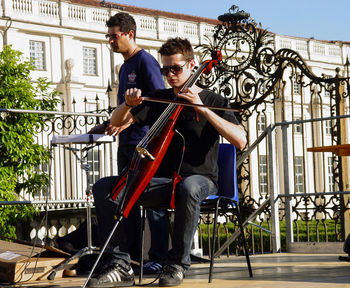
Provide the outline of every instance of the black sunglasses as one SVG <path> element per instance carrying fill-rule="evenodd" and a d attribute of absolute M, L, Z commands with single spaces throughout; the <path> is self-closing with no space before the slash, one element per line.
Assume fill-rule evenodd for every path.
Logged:
<path fill-rule="evenodd" d="M 182 73 L 183 69 L 183 67 L 189 62 L 187 61 L 181 66 L 176 64 L 174 65 L 169 66 L 165 66 L 161 68 L 160 69 L 161 74 L 165 76 L 167 76 L 169 72 L 170 72 L 177 75 L 178 74 Z"/>
<path fill-rule="evenodd" d="M 123 35 L 127 35 L 127 33 L 125 32 L 120 32 L 122 33 L 114 34 L 106 34 L 105 36 L 107 40 L 113 39 L 113 40 L 121 38 Z"/>

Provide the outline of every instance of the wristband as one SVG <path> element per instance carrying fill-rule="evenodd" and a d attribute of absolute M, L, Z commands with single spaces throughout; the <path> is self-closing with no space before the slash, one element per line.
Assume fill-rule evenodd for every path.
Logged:
<path fill-rule="evenodd" d="M 125 102 L 124 102 L 126 106 L 131 108 L 136 107 L 128 104 L 127 104 L 126 100 Z"/>

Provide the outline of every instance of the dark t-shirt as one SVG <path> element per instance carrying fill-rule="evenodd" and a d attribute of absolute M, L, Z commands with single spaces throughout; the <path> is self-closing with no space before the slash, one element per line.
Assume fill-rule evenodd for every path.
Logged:
<path fill-rule="evenodd" d="M 207 176 L 216 183 L 218 170 L 217 165 L 217 160 L 219 140 L 219 134 L 215 128 L 200 114 L 197 115 L 193 108 L 185 106 L 182 111 L 176 123 L 175 128 L 183 136 L 185 144 L 185 152 L 180 171 L 180 176 L 185 177 L 196 174 Z M 143 102 L 142 104 L 132 109 L 131 113 L 135 116 L 136 124 L 141 126 L 146 125 L 152 126 L 169 104 Z M 157 176 L 171 177 L 172 173 L 177 167 L 181 160 L 182 148 L 182 137 L 175 136 L 158 171 Z M 202 90 L 199 95 L 204 105 L 223 107 L 228 107 L 228 100 L 208 90 Z M 150 97 L 155 97 L 174 100 L 175 96 L 172 89 L 156 90 Z M 233 123 L 239 124 L 233 112 L 228 111 L 216 110 L 215 112 L 223 118 Z"/>
<path fill-rule="evenodd" d="M 155 58 L 144 50 L 141 50 L 122 64 L 120 69 L 119 76 L 118 105 L 125 101 L 124 95 L 126 90 L 132 88 L 137 88 L 142 90 L 142 95 L 145 95 L 157 89 L 164 89 L 164 84 L 163 79 L 160 73 L 160 67 Z M 136 146 L 148 131 L 148 126 L 140 128 L 132 124 L 129 128 L 121 132 L 119 136 L 119 141 L 120 145 L 128 145 L 132 144 Z"/>

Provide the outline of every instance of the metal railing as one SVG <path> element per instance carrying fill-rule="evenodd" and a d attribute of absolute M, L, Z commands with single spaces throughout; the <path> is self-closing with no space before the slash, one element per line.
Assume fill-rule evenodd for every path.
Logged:
<path fill-rule="evenodd" d="M 341 216 L 349 210 L 349 197 L 344 205 L 340 205 L 341 197 L 350 195 L 350 191 L 339 191 L 338 185 L 334 185 L 333 191 L 315 191 L 315 187 L 320 185 L 311 177 L 303 178 L 315 182 L 312 188 L 310 184 L 305 194 L 296 191 L 295 177 L 290 177 L 290 171 L 295 171 L 295 159 L 290 157 L 292 153 L 290 134 L 287 128 L 293 125 L 311 125 L 318 122 L 331 121 L 338 119 L 350 119 L 350 115 L 281 122 L 269 125 L 241 155 L 237 160 L 237 168 L 244 164 L 245 160 L 254 152 L 261 143 L 267 139 L 268 163 L 268 194 L 265 199 L 251 214 L 245 216 L 244 226 L 252 225 L 247 230 L 251 245 L 251 253 L 277 252 L 286 251 L 292 242 L 327 242 L 342 241 L 341 230 L 344 224 Z M 226 233 L 225 240 L 217 249 L 214 256 L 218 256 L 225 251 L 232 251 L 238 246 L 234 243 L 239 235 L 238 227 L 235 227 L 232 233 Z M 327 170 L 314 165 L 303 171 L 309 175 Z M 279 151 L 284 157 L 278 157 L 276 145 L 280 145 Z M 312 154 L 312 158 L 323 157 L 319 155 Z M 261 226 L 268 228 L 271 232 L 256 225 L 257 223 Z M 327 177 L 326 173 L 322 173 L 323 178 Z M 303 232 L 300 226 L 306 226 Z M 317 181 L 324 181 L 321 176 Z M 334 235 L 330 235 L 331 231 L 335 231 Z M 278 143 L 276 137 L 282 142 Z M 206 220 L 202 222 L 211 223 Z M 333 176 L 328 173 L 328 177 Z M 298 151 L 303 153 L 307 151 Z M 255 167 L 258 165 L 252 163 Z"/>
<path fill-rule="evenodd" d="M 261 144 L 266 140 L 268 155 L 268 193 L 260 204 L 245 217 L 245 224 L 250 225 L 247 236 L 250 240 L 252 253 L 256 253 L 284 251 L 288 244 L 298 241 L 303 241 L 301 223 L 306 223 L 306 241 L 314 241 L 310 225 L 318 225 L 316 231 L 317 237 L 316 241 L 341 241 L 340 232 L 342 228 L 342 216 L 348 208 L 348 202 L 340 206 L 341 197 L 349 195 L 350 191 L 340 191 L 336 189 L 329 191 L 315 189 L 323 179 L 314 180 L 315 177 L 308 177 L 314 184 L 305 185 L 304 193 L 295 191 L 295 177 L 287 177 L 295 168 L 295 158 L 288 156 L 294 148 L 290 146 L 290 132 L 287 128 L 293 125 L 312 125 L 319 122 L 340 119 L 349 119 L 350 115 L 303 120 L 299 120 L 272 124 L 266 128 L 237 160 L 237 168 L 245 164 L 245 160 L 252 155 Z M 41 191 L 34 197 L 22 194 L 23 201 L 2 201 L 0 205 L 11 205 L 32 204 L 42 211 L 47 210 L 53 215 L 59 210 L 74 210 L 86 207 L 86 199 L 85 190 L 88 182 L 77 161 L 69 150 L 68 151 L 61 147 L 52 147 L 52 153 L 52 178 L 49 191 Z M 39 130 L 36 136 L 37 142 L 49 148 L 52 135 L 86 133 L 89 129 L 107 117 L 107 113 L 77 113 L 42 111 L 28 111 L 12 109 L 0 109 L 0 113 L 43 113 L 49 116 L 46 125 Z M 94 183 L 98 178 L 116 174 L 116 144 L 103 144 L 93 149 L 87 161 L 91 164 L 90 183 Z M 229 232 L 226 225 L 224 242 L 220 241 L 220 247 L 216 254 L 217 255 L 228 249 L 238 235 L 236 231 Z M 51 225 L 55 225 L 55 231 L 59 231 L 64 225 L 67 232 L 71 226 L 72 218 L 67 212 L 67 219 L 60 221 L 52 221 Z M 302 171 L 309 176 L 313 176 L 321 168 L 316 165 L 306 165 L 307 170 Z M 327 221 L 332 221 L 336 235 L 331 236 L 329 230 L 322 228 Z M 286 226 L 286 232 L 281 236 L 281 223 Z M 317 159 L 322 156 L 313 154 L 307 157 Z M 79 149 L 80 145 L 73 145 L 68 146 Z M 263 225 L 263 229 L 257 228 L 256 224 Z M 60 234 L 56 233 L 49 236 L 53 238 Z M 328 177 L 325 173 L 321 173 L 323 178 Z M 272 230 L 271 234 L 267 233 L 265 229 Z M 321 172 L 326 172 L 323 166 Z M 247 205 L 243 200 L 242 206 Z M 260 193 L 254 196 L 261 197 Z M 277 153 L 282 153 L 282 158 Z M 339 187 L 335 182 L 334 187 Z M 252 180 L 251 185 L 255 185 Z M 51 227 L 47 230 L 52 231 Z"/>

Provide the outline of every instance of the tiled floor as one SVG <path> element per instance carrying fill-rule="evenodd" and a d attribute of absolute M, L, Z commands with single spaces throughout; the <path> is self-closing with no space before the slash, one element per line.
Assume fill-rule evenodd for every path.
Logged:
<path fill-rule="evenodd" d="M 224 256 L 216 260 L 214 274 L 212 283 L 208 283 L 208 264 L 193 264 L 188 272 L 184 281 L 180 287 L 207 288 L 263 287 L 264 288 L 282 287 L 305 288 L 312 287 L 316 288 L 331 287 L 350 287 L 350 262 L 345 262 L 337 260 L 339 255 L 331 255 L 295 254 L 286 253 L 282 254 L 274 254 L 251 256 L 251 259 L 254 277 L 250 279 L 244 257 L 232 257 L 228 258 Z M 38 282 L 25 283 L 9 286 L 1 286 L 5 287 L 81 287 L 85 281 L 85 277 L 58 278 L 51 281 L 45 280 Z M 150 283 L 153 278 L 148 277 L 143 280 L 142 284 Z M 156 282 L 147 287 L 156 287 L 158 282 Z"/>

